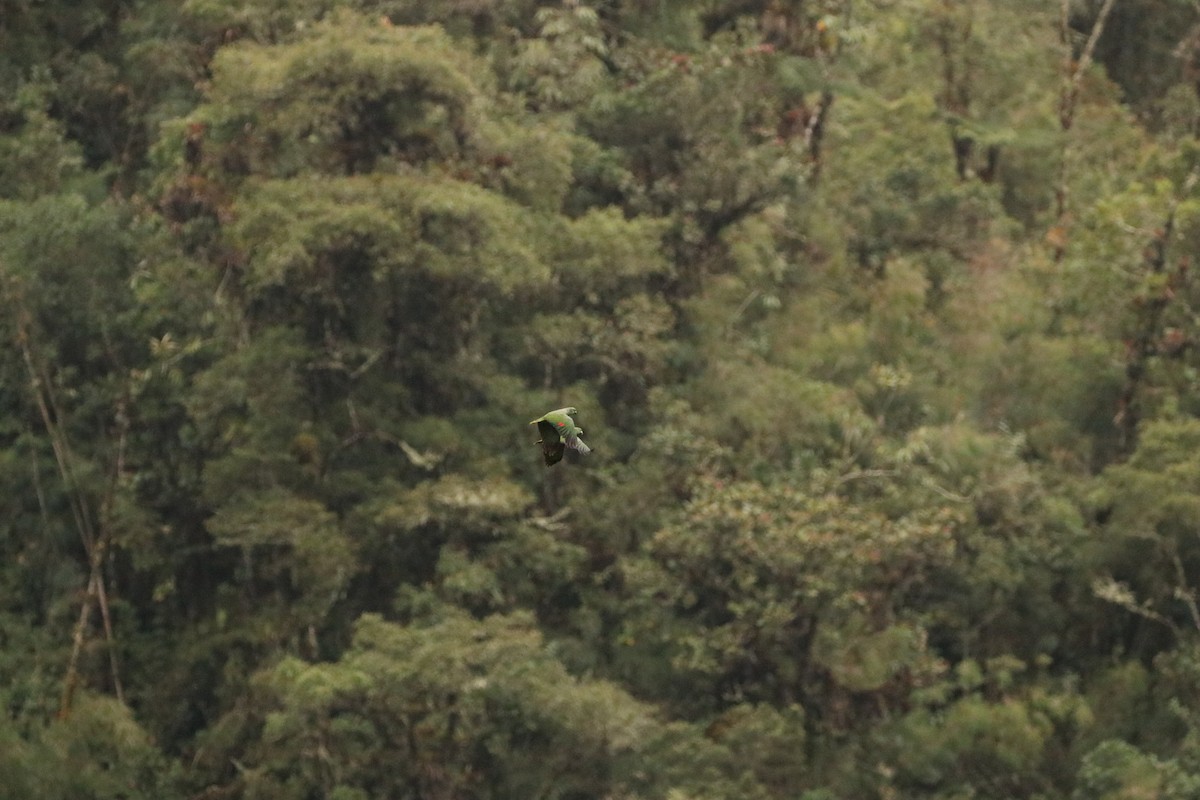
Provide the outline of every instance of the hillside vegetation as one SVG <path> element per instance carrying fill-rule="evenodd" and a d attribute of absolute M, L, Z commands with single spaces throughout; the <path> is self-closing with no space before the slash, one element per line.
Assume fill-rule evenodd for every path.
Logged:
<path fill-rule="evenodd" d="M 1200 279 L 1191 262 L 1200 241 L 1200 7 L 1184 0 L 563 0 L 100 0 L 0 0 L 0 647 L 0 795 L 54 800 L 902 800 L 1186 800 L 1200 792 Z M 595 452 L 546 469 L 529 419 L 571 405 Z"/>

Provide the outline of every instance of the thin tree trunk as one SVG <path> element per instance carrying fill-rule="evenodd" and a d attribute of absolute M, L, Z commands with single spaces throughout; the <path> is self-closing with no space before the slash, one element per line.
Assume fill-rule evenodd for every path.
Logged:
<path fill-rule="evenodd" d="M 827 120 L 835 99 L 832 89 L 826 88 L 821 93 L 818 106 L 805 129 L 804 134 L 804 141 L 810 160 L 810 181 L 815 184 L 819 180 L 822 162 L 822 145 Z"/>
<path fill-rule="evenodd" d="M 28 372 L 32 392 L 45 428 L 50 438 L 52 448 L 60 474 L 66 484 L 72 513 L 85 548 L 89 554 L 95 547 L 94 529 L 86 505 L 78 494 L 69 451 L 67 445 L 56 424 L 56 418 L 61 419 L 61 413 L 52 415 L 48 398 L 47 380 L 35 364 L 28 340 L 28 317 L 23 311 L 18 326 L 18 340 Z"/>
<path fill-rule="evenodd" d="M 93 604 L 93 586 L 96 578 L 93 572 L 89 579 L 88 586 L 72 636 L 72 648 L 63 684 L 63 688 L 58 713 L 58 718 L 64 718 L 68 716 L 72 707 L 74 695 L 78 682 L 78 663 L 85 639 L 86 629 L 89 623 Z"/>
<path fill-rule="evenodd" d="M 1123 453 L 1131 453 L 1136 444 L 1136 436 L 1140 418 L 1139 395 L 1149 360 L 1160 353 L 1162 319 L 1178 285 L 1184 278 L 1182 265 L 1178 271 L 1168 276 L 1166 283 L 1160 291 L 1142 301 L 1140 323 L 1126 343 L 1125 382 L 1118 399 L 1118 406 L 1114 421 L 1120 433 L 1120 446 Z M 1144 262 L 1148 272 L 1155 275 L 1163 275 L 1168 269 L 1170 241 L 1174 233 L 1178 206 L 1191 192 L 1200 180 L 1200 169 L 1193 169 L 1186 178 L 1179 192 L 1171 202 L 1162 227 L 1155 232 L 1145 251 Z"/>
<path fill-rule="evenodd" d="M 1059 116 L 1062 141 L 1058 174 L 1055 189 L 1055 213 L 1057 234 L 1054 238 L 1054 261 L 1060 261 L 1065 253 L 1066 239 L 1065 233 L 1069 220 L 1069 181 L 1070 133 L 1073 127 L 1082 80 L 1092 61 L 1095 49 L 1116 0 L 1105 0 L 1098 13 L 1079 59 L 1074 59 L 1069 24 L 1069 0 L 1061 0 L 1059 28 L 1060 41 L 1064 51 L 1064 82 L 1060 93 Z"/>
<path fill-rule="evenodd" d="M 106 543 L 103 529 L 98 534 L 90 505 L 78 482 L 74 467 L 74 457 L 62 426 L 63 412 L 57 404 L 49 377 L 36 361 L 30 343 L 30 314 L 22 307 L 18 307 L 18 342 L 28 373 L 31 391 L 51 444 L 60 475 L 65 485 L 70 507 L 88 560 L 89 577 L 80 612 L 72 637 L 72 650 L 67 669 L 59 711 L 60 716 L 68 716 L 78 680 L 78 664 L 93 606 L 98 605 L 102 620 L 114 693 L 120 702 L 125 700 L 115 645 L 111 615 L 103 573 L 103 561 Z M 102 505 L 101 524 L 111 508 L 121 467 L 128 428 L 123 399 L 118 410 L 119 433 L 112 477 Z"/>

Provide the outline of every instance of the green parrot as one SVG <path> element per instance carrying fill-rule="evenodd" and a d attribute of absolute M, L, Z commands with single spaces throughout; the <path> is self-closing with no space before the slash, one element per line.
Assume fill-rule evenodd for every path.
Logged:
<path fill-rule="evenodd" d="M 547 467 L 559 462 L 563 457 L 566 446 L 574 449 L 581 454 L 591 453 L 591 449 L 580 438 L 584 431 L 575 425 L 571 417 L 579 412 L 573 406 L 549 412 L 528 424 L 537 424 L 541 438 L 537 443 L 542 445 L 544 459 Z"/>

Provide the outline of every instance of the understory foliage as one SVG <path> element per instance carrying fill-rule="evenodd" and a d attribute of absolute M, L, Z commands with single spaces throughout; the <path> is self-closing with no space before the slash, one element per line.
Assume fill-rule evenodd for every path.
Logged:
<path fill-rule="evenodd" d="M 349 0 L 0 3 L 0 583 L 0 785 L 15 797 L 240 799 L 505 798 L 713 800 L 1194 798 L 1200 791 L 1200 297 L 1191 258 L 1200 245 L 1200 12 L 1189 2 L 850 0 L 595 2 Z M 571 405 L 596 452 L 545 469 L 528 419 Z"/>

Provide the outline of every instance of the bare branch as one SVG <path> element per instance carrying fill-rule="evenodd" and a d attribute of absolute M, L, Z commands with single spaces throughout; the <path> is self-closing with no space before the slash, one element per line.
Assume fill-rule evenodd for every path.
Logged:
<path fill-rule="evenodd" d="M 1177 625 L 1173 621 L 1151 608 L 1148 603 L 1144 602 L 1139 603 L 1132 590 L 1127 584 L 1117 581 L 1111 577 L 1094 579 L 1092 586 L 1093 594 L 1100 599 L 1118 606 L 1139 617 L 1162 624 L 1170 629 L 1177 637 L 1180 632 Z"/>

